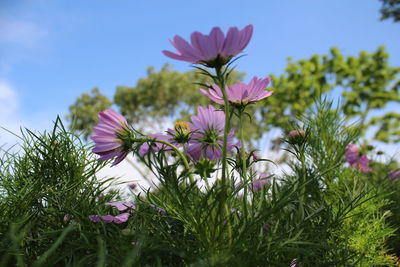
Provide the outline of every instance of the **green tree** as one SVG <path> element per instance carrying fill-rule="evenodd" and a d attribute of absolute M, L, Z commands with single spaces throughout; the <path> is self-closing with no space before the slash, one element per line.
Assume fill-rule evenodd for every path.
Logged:
<path fill-rule="evenodd" d="M 84 93 L 76 99 L 75 103 L 68 108 L 70 112 L 66 117 L 71 123 L 72 129 L 76 131 L 82 131 L 86 140 L 91 132 L 91 130 L 98 120 L 98 113 L 110 107 L 112 103 L 107 97 L 102 94 L 98 88 L 93 88 L 90 93 Z"/>
<path fill-rule="evenodd" d="M 165 120 L 173 120 L 177 118 L 188 119 L 189 114 L 193 114 L 194 108 L 199 105 L 207 105 L 212 102 L 200 93 L 198 83 L 203 84 L 212 83 L 209 79 L 196 71 L 180 72 L 172 70 L 171 65 L 165 64 L 158 73 L 153 66 L 147 69 L 147 77 L 139 79 L 135 86 L 118 86 L 114 96 L 113 104 L 117 106 L 119 110 L 136 129 L 140 129 L 155 130 L 163 126 Z M 97 113 L 111 106 L 111 101 L 106 97 L 100 93 L 98 89 L 92 89 L 92 95 L 85 93 L 80 96 L 70 108 L 70 114 L 66 115 L 68 120 L 74 119 L 74 129 L 85 132 L 85 138 L 90 135 L 92 127 L 98 122 Z M 235 83 L 241 81 L 245 74 L 237 71 L 233 71 L 230 76 L 229 83 Z"/>
<path fill-rule="evenodd" d="M 381 0 L 382 2 L 382 6 L 380 10 L 382 17 L 381 15 L 381 20 L 392 18 L 394 22 L 396 22 L 400 21 L 400 0 Z"/>
<path fill-rule="evenodd" d="M 399 113 L 390 113 L 370 118 L 374 111 L 385 108 L 390 103 L 399 106 L 400 100 L 399 90 L 400 86 L 399 76 L 400 68 L 389 66 L 389 56 L 383 47 L 379 47 L 375 52 L 371 53 L 361 51 L 358 57 L 350 56 L 345 56 L 336 48 L 332 48 L 329 55 L 314 55 L 308 59 L 302 59 L 294 63 L 290 58 L 284 74 L 279 76 L 271 75 L 273 96 L 261 102 L 260 117 L 264 118 L 259 122 L 267 128 L 274 127 L 283 128 L 299 116 L 305 113 L 312 104 L 319 98 L 329 94 L 333 98 L 340 96 L 342 109 L 347 118 L 352 121 L 362 122 L 363 132 L 372 126 L 379 127 L 375 134 L 375 139 L 385 142 L 395 142 L 400 140 L 400 128 Z"/>
<path fill-rule="evenodd" d="M 286 129 L 288 124 L 295 121 L 298 116 L 305 114 L 315 101 L 327 95 L 334 98 L 340 96 L 343 112 L 351 121 L 363 122 L 363 132 L 370 127 L 377 127 L 375 139 L 386 142 L 395 142 L 400 140 L 400 114 L 393 112 L 385 113 L 375 117 L 377 110 L 385 108 L 389 104 L 398 106 L 400 101 L 399 91 L 400 83 L 399 78 L 400 68 L 389 66 L 389 56 L 383 47 L 379 47 L 375 52 L 369 53 L 365 51 L 361 51 L 358 56 L 345 56 L 336 48 L 332 48 L 328 55 L 314 55 L 309 58 L 296 61 L 288 60 L 288 64 L 283 74 L 279 75 L 271 74 L 272 86 L 268 89 L 274 91 L 273 95 L 256 104 L 250 112 L 256 122 L 246 127 L 246 135 L 249 140 L 261 138 L 263 133 L 274 128 Z M 183 72 L 173 71 L 170 65 L 164 65 L 158 73 L 152 66 L 147 69 L 147 77 L 140 79 L 134 87 L 126 86 L 118 86 L 115 94 L 113 103 L 119 107 L 121 113 L 138 129 L 155 129 L 162 126 L 161 122 L 167 119 L 173 120 L 177 118 L 188 119 L 188 115 L 193 113 L 194 107 L 211 103 L 209 99 L 201 94 L 198 89 L 201 85 L 193 83 L 195 81 L 201 84 L 210 83 L 206 78 L 197 71 Z M 70 108 L 70 118 L 77 118 L 76 129 L 85 131 L 87 136 L 97 119 L 96 115 L 100 108 L 111 104 L 102 95 L 96 93 L 91 97 L 87 94 L 83 94 Z M 243 80 L 244 74 L 239 72 L 232 72 L 229 84 Z"/>

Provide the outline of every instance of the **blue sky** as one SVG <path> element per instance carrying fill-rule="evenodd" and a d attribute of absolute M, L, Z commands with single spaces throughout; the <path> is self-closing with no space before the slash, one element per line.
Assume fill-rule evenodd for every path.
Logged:
<path fill-rule="evenodd" d="M 194 29 L 206 33 L 214 26 L 219 26 L 225 31 L 230 25 L 241 28 L 250 23 L 254 24 L 254 35 L 246 51 L 247 56 L 240 59 L 238 69 L 247 73 L 248 79 L 255 75 L 264 76 L 270 73 L 282 73 L 288 56 L 296 59 L 305 58 L 315 54 L 327 54 L 331 46 L 337 46 L 346 55 L 356 55 L 361 50 L 373 51 L 380 45 L 386 46 L 392 66 L 400 66 L 400 23 L 395 24 L 390 21 L 379 22 L 379 10 L 381 2 L 377 0 L 338 0 L 234 1 L 230 0 L 206 1 L 158 1 L 154 0 L 140 1 L 123 0 L 117 1 L 89 0 L 82 1 L 60 0 L 0 0 L 0 126 L 13 130 L 23 126 L 38 130 L 50 127 L 52 121 L 58 114 L 64 116 L 68 111 L 68 106 L 83 92 L 98 86 L 107 96 L 112 97 L 117 85 L 134 85 L 139 78 L 144 76 L 147 66 L 159 67 L 166 63 L 172 63 L 175 69 L 183 71 L 191 69 L 188 63 L 172 61 L 160 52 L 165 49 L 174 50 L 167 40 L 177 34 L 187 38 Z M 5 134 L 0 132 L 0 144 L 7 140 Z"/>

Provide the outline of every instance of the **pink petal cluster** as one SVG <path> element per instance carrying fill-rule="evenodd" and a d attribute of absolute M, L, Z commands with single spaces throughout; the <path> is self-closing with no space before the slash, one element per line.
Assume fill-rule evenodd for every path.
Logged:
<path fill-rule="evenodd" d="M 400 177 L 400 169 L 392 171 L 389 172 L 389 179 L 393 180 L 399 177 Z"/>
<path fill-rule="evenodd" d="M 351 144 L 347 145 L 346 150 L 345 157 L 350 166 L 359 170 L 359 171 L 367 173 L 372 171 L 372 169 L 368 167 L 369 160 L 366 154 L 361 154 L 361 148 L 358 146 L 354 144 Z"/>
<path fill-rule="evenodd" d="M 247 84 L 243 83 L 238 83 L 231 86 L 227 86 L 226 89 L 227 96 L 229 101 L 234 104 L 246 105 L 252 103 L 254 103 L 260 100 L 270 96 L 274 92 L 265 90 L 271 80 L 267 77 L 263 79 L 255 77 Z M 209 90 L 200 89 L 201 93 L 207 96 L 213 101 L 219 104 L 224 104 L 223 94 L 221 90 L 216 84 L 207 89 Z"/>
<path fill-rule="evenodd" d="M 260 173 L 259 179 L 253 181 L 252 184 L 249 185 L 249 190 L 251 190 L 253 192 L 258 192 L 262 191 L 263 187 L 270 182 L 270 179 L 268 179 L 268 176 L 270 176 L 266 173 L 262 173 L 261 175 Z"/>
<path fill-rule="evenodd" d="M 104 205 L 109 206 L 111 206 L 116 208 L 120 211 L 124 211 L 128 209 L 128 208 L 135 211 L 136 207 L 133 203 L 129 202 L 123 202 L 125 203 L 117 202 L 109 202 L 104 204 Z"/>
<path fill-rule="evenodd" d="M 133 190 L 137 187 L 137 184 L 135 183 L 131 183 L 127 185 L 129 186 L 128 187 Z"/>
<path fill-rule="evenodd" d="M 115 207 L 116 208 L 120 211 L 124 211 L 128 210 L 128 212 L 121 213 L 115 216 L 109 214 L 104 216 L 96 215 L 90 215 L 88 216 L 91 221 L 96 223 L 100 222 L 109 223 L 115 222 L 113 223 L 121 224 L 127 221 L 128 221 L 130 215 L 136 208 L 136 207 L 133 203 L 129 202 L 123 202 L 125 203 L 117 202 L 108 202 L 103 205 Z"/>
<path fill-rule="evenodd" d="M 145 142 L 147 143 L 143 143 L 139 149 L 139 155 L 143 156 L 149 152 L 150 146 L 151 144 L 151 148 L 153 152 L 157 152 L 160 150 L 170 150 L 170 148 L 164 144 L 155 142 L 149 144 L 149 142 Z M 165 135 L 161 133 L 156 133 L 154 134 L 150 134 L 151 137 L 158 140 L 165 141 L 169 142 L 169 136 Z"/>
<path fill-rule="evenodd" d="M 226 36 L 219 27 L 215 27 L 210 31 L 209 36 L 196 31 L 191 34 L 191 43 L 188 42 L 181 37 L 177 35 L 169 42 L 176 48 L 176 53 L 164 50 L 163 54 L 171 58 L 192 63 L 205 64 L 213 68 L 215 61 L 221 61 L 222 65 L 227 63 L 232 57 L 240 53 L 248 44 L 252 36 L 253 31 L 253 27 L 251 24 L 240 30 L 236 27 L 230 27 Z"/>
<path fill-rule="evenodd" d="M 290 267 L 301 267 L 302 266 L 301 263 L 299 263 L 298 259 L 293 259 L 291 263 Z"/>
<path fill-rule="evenodd" d="M 128 125 L 126 119 L 121 115 L 110 109 L 104 111 L 99 113 L 99 117 L 100 121 L 93 129 L 94 133 L 89 137 L 95 142 L 95 146 L 92 151 L 100 156 L 99 160 L 104 161 L 116 157 L 115 161 L 111 164 L 114 166 L 121 162 L 128 154 L 129 150 L 125 149 L 122 141 L 119 137 L 119 135 L 123 135 L 126 131 L 129 131 Z"/>
<path fill-rule="evenodd" d="M 198 115 L 192 116 L 190 125 L 192 134 L 187 149 L 188 154 L 196 161 L 203 157 L 212 160 L 218 160 L 222 155 L 223 140 L 225 121 L 225 115 L 223 111 L 215 109 L 211 104 L 208 108 L 202 107 L 198 107 Z M 234 130 L 231 130 L 228 136 L 227 151 L 230 151 L 236 144 L 233 139 Z"/>
<path fill-rule="evenodd" d="M 72 216 L 68 214 L 65 214 L 63 218 L 64 223 L 65 222 L 68 222 L 71 218 Z"/>
<path fill-rule="evenodd" d="M 106 223 L 110 223 L 115 222 L 113 223 L 121 224 L 128 221 L 130 214 L 131 213 L 122 213 L 120 214 L 115 216 L 109 215 L 102 216 L 96 215 L 90 215 L 88 216 L 91 221 L 95 223 L 103 222 Z"/>
<path fill-rule="evenodd" d="M 157 210 L 157 211 L 159 214 L 165 216 L 163 215 L 167 215 L 167 211 L 164 209 L 155 205 L 151 204 L 149 204 L 150 206 L 156 210 Z"/>
<path fill-rule="evenodd" d="M 291 138 L 296 139 L 294 138 L 304 137 L 305 135 L 305 131 L 301 129 L 299 130 L 293 130 L 289 132 L 288 137 Z"/>

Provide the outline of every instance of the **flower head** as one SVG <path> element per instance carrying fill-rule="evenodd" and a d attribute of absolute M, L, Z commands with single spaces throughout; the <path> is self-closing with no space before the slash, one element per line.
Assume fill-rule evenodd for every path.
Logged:
<path fill-rule="evenodd" d="M 345 157 L 350 166 L 359 170 L 359 171 L 367 173 L 372 171 L 372 169 L 368 167 L 369 160 L 366 154 L 361 154 L 361 148 L 358 146 L 354 144 L 351 144 L 347 145 L 346 150 Z"/>
<path fill-rule="evenodd" d="M 116 157 L 115 161 L 111 164 L 114 166 L 121 162 L 127 155 L 129 151 L 129 146 L 124 142 L 123 138 L 131 133 L 130 132 L 126 119 L 121 115 L 110 109 L 104 111 L 99 113 L 99 117 L 100 121 L 93 129 L 94 133 L 89 137 L 95 142 L 95 146 L 92 151 L 100 156 L 99 160 L 105 161 L 110 159 Z"/>
<path fill-rule="evenodd" d="M 389 172 L 389 179 L 393 180 L 399 177 L 400 177 L 400 169 L 392 171 Z"/>
<path fill-rule="evenodd" d="M 192 158 L 196 161 L 203 157 L 212 160 L 220 159 L 222 155 L 223 139 L 225 123 L 225 115 L 223 111 L 215 109 L 211 104 L 208 108 L 198 107 L 198 115 L 190 117 L 192 122 L 190 125 L 192 130 L 191 139 L 188 146 L 187 151 Z M 227 151 L 230 151 L 238 143 L 234 143 L 233 138 L 234 130 L 231 130 L 228 136 Z"/>
<path fill-rule="evenodd" d="M 274 92 L 265 90 L 271 80 L 267 77 L 263 79 L 255 77 L 248 84 L 242 83 L 238 83 L 231 86 L 226 86 L 226 91 L 228 99 L 233 105 L 240 106 L 245 106 L 249 104 L 254 103 L 260 100 L 270 96 Z M 208 90 L 200 89 L 201 93 L 207 96 L 213 101 L 219 104 L 224 104 L 223 94 L 220 88 L 216 85 L 212 85 Z"/>
<path fill-rule="evenodd" d="M 287 138 L 288 142 L 291 144 L 299 144 L 303 143 L 304 139 L 306 136 L 306 132 L 304 130 L 300 129 L 301 130 L 293 130 L 288 133 Z"/>
<path fill-rule="evenodd" d="M 114 220 L 114 216 L 110 215 L 104 215 L 106 216 L 101 216 L 101 221 L 105 223 L 112 223 Z"/>
<path fill-rule="evenodd" d="M 121 224 L 127 221 L 130 215 L 130 213 L 122 213 L 118 215 L 113 218 L 113 222 L 119 224 Z"/>
<path fill-rule="evenodd" d="M 96 223 L 101 222 L 101 217 L 98 215 L 89 215 L 88 217 L 92 222 Z"/>
<path fill-rule="evenodd" d="M 139 155 L 143 156 L 149 152 L 150 146 L 151 144 L 151 148 L 153 152 L 157 152 L 160 150 L 170 150 L 170 148 L 164 144 L 155 142 L 148 143 L 150 142 L 146 142 L 142 144 L 139 149 Z M 162 141 L 169 141 L 169 137 L 168 136 L 161 133 L 157 133 L 153 134 L 150 134 L 151 137 Z"/>
<path fill-rule="evenodd" d="M 169 42 L 176 48 L 176 53 L 164 50 L 163 54 L 171 58 L 192 63 L 203 64 L 209 67 L 221 66 L 229 62 L 231 58 L 243 51 L 243 50 L 248 44 L 252 36 L 253 31 L 253 27 L 251 24 L 240 30 L 235 27 L 230 27 L 226 36 L 219 27 L 215 27 L 210 31 L 209 36 L 196 31 L 191 34 L 191 44 L 181 37 L 177 35 Z"/>
<path fill-rule="evenodd" d="M 153 208 L 161 215 L 167 215 L 167 211 L 164 209 L 153 204 L 148 204 Z"/>
<path fill-rule="evenodd" d="M 72 216 L 69 214 L 65 214 L 63 218 L 64 223 L 65 222 L 68 222 L 71 218 Z"/>
<path fill-rule="evenodd" d="M 128 209 L 128 208 L 134 210 L 136 209 L 136 207 L 133 203 L 129 202 L 123 202 L 125 203 L 117 202 L 109 202 L 104 204 L 104 205 L 109 206 L 111 206 L 116 208 L 120 211 L 124 211 Z"/>
<path fill-rule="evenodd" d="M 260 174 L 259 179 L 253 181 L 252 184 L 249 185 L 249 189 L 253 192 L 257 192 L 262 191 L 263 187 L 271 181 L 268 178 L 269 175 L 265 173 L 261 173 L 263 174 Z"/>
<path fill-rule="evenodd" d="M 129 186 L 128 187 L 133 190 L 136 189 L 137 185 L 136 183 L 131 183 L 127 185 Z"/>
<path fill-rule="evenodd" d="M 173 144 L 177 144 L 178 145 L 187 143 L 190 139 L 191 138 L 190 133 L 190 126 L 187 122 L 181 121 L 177 121 L 174 126 L 174 129 L 169 129 L 168 128 L 167 133 L 171 138 L 173 140 L 171 140 Z"/>

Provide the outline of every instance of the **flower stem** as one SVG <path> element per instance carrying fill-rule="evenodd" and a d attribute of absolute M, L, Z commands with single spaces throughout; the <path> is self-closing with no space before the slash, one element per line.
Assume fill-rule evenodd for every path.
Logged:
<path fill-rule="evenodd" d="M 243 203 L 244 207 L 244 215 L 246 219 L 247 217 L 247 202 L 248 190 L 247 186 L 248 182 L 247 175 L 247 171 L 246 160 L 247 162 L 246 155 L 245 144 L 244 137 L 244 133 L 243 128 L 244 130 L 243 119 L 243 110 L 239 110 L 239 122 L 240 132 L 239 132 L 241 144 L 241 152 L 242 172 L 242 181 L 245 186 L 244 189 Z"/>
<path fill-rule="evenodd" d="M 227 186 L 228 188 L 227 179 L 227 142 L 228 136 L 230 129 L 230 118 L 231 120 L 228 98 L 225 87 L 225 77 L 221 71 L 221 67 L 215 67 L 216 74 L 216 78 L 223 95 L 224 103 L 225 122 L 223 142 L 222 153 L 222 173 L 221 182 L 222 186 L 221 195 L 221 199 L 219 207 L 219 214 L 221 219 L 221 222 L 226 219 L 226 215 L 229 214 L 229 211 L 227 203 L 228 196 L 227 195 Z M 232 231 L 231 226 L 229 220 L 225 223 L 227 223 L 227 231 L 229 243 L 232 239 Z"/>
<path fill-rule="evenodd" d="M 223 76 L 221 72 L 221 68 L 219 67 L 215 67 L 217 79 L 219 84 L 218 85 L 222 91 L 224 102 L 225 123 L 224 134 L 223 142 L 222 155 L 222 183 L 224 187 L 226 184 L 227 162 L 227 141 L 230 128 L 229 107 L 229 103 L 227 94 L 225 88 L 225 81 Z"/>
<path fill-rule="evenodd" d="M 187 160 L 185 155 L 175 146 L 168 142 L 156 139 L 151 139 L 147 141 L 152 141 L 158 143 L 164 144 L 172 148 L 178 155 L 182 161 L 184 165 L 186 170 L 187 170 L 189 177 L 191 183 L 195 183 L 195 181 L 192 175 L 189 164 Z"/>

